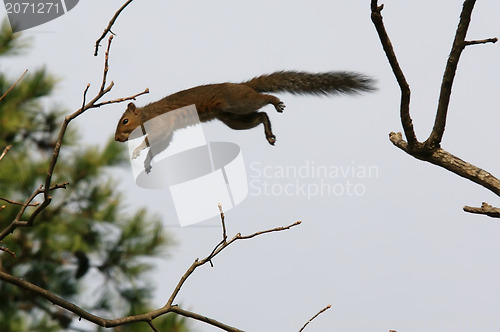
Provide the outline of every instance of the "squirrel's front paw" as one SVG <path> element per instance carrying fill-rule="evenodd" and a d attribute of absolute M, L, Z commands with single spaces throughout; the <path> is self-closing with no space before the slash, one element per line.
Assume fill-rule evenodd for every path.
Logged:
<path fill-rule="evenodd" d="M 141 149 L 137 148 L 133 151 L 131 159 L 132 157 L 132 159 L 136 159 L 139 155 L 140 157 L 140 153 Z"/>

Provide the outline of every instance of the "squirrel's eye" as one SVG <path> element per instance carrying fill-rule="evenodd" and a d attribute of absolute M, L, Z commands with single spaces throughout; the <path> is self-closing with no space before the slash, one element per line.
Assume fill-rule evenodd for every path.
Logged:
<path fill-rule="evenodd" d="M 127 123 L 129 122 L 128 118 L 124 118 L 126 119 L 122 119 L 124 120 L 122 121 L 123 125 L 129 124 Z"/>

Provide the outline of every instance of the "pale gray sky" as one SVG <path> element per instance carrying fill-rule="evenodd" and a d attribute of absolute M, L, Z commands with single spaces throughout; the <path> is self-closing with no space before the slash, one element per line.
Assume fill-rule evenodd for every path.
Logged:
<path fill-rule="evenodd" d="M 250 181 L 261 190 L 266 179 L 276 190 L 297 180 L 292 178 L 263 177 L 259 171 L 308 165 L 363 169 L 373 166 L 378 171 L 370 177 L 306 178 L 303 183 L 356 184 L 362 195 L 315 195 L 309 199 L 299 192 L 292 195 L 265 195 L 254 189 L 242 204 L 226 213 L 229 236 L 238 232 L 246 234 L 303 220 L 302 225 L 284 233 L 270 234 L 233 245 L 214 260 L 215 268 L 201 267 L 185 284 L 177 300 L 186 308 L 248 331 L 296 331 L 317 311 L 330 303 L 332 307 L 309 326 L 308 331 L 443 331 L 498 330 L 500 326 L 500 270 L 497 263 L 500 250 L 500 227 L 494 219 L 466 214 L 461 209 L 463 205 L 480 205 L 483 200 L 498 206 L 496 197 L 483 188 L 434 166 L 414 159 L 393 146 L 388 139 L 389 132 L 402 130 L 399 119 L 399 91 L 370 19 L 369 0 L 341 1 L 255 1 L 243 3 L 231 1 L 135 1 L 122 13 L 112 30 L 116 33 L 111 50 L 109 80 L 116 82 L 111 97 L 120 97 L 137 93 L 147 87 L 152 91 L 135 102 L 140 106 L 182 89 L 205 83 L 246 80 L 261 74 L 283 69 L 316 71 L 355 70 L 377 78 L 379 92 L 353 97 L 303 97 L 280 95 L 287 107 L 283 115 L 267 108 L 277 139 L 276 147 L 269 146 L 260 127 L 247 131 L 233 131 L 217 121 L 204 127 L 210 141 L 232 141 L 241 147 Z M 385 1 L 385 23 L 412 90 L 412 113 L 418 137 L 423 140 L 432 127 L 440 82 L 463 1 Z M 72 109 L 79 108 L 85 84 L 91 82 L 90 97 L 99 86 L 102 72 L 102 56 L 93 57 L 93 44 L 123 1 L 85 0 L 63 17 L 24 33 L 32 38 L 34 47 L 28 55 L 1 63 L 0 69 L 14 77 L 44 64 L 61 79 L 51 102 Z M 498 156 L 498 98 L 500 70 L 498 45 L 489 44 L 467 48 L 459 65 L 443 147 L 458 156 L 499 175 Z M 155 303 L 161 306 L 194 258 L 206 256 L 221 237 L 217 217 L 197 227 L 179 228 L 170 195 L 136 187 L 129 169 L 119 172 L 127 199 L 133 206 L 144 206 L 161 214 L 168 231 L 178 242 L 153 275 L 157 288 Z M 125 104 L 90 111 L 76 121 L 84 141 L 96 144 L 112 136 Z M 468 38 L 477 39 L 499 36 L 499 2 L 478 0 Z M 206 324 L 191 322 L 197 331 L 216 331 Z"/>

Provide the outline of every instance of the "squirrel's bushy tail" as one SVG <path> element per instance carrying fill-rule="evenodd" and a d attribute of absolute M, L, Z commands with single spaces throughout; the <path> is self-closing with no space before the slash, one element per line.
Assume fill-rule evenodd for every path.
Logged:
<path fill-rule="evenodd" d="M 243 83 L 251 87 L 258 92 L 286 92 L 294 94 L 310 94 L 323 95 L 341 93 L 349 94 L 375 90 L 374 84 L 374 80 L 361 74 L 353 72 L 345 72 L 341 71 L 335 72 L 313 73 L 294 71 L 280 71 L 274 73 L 260 76 Z"/>

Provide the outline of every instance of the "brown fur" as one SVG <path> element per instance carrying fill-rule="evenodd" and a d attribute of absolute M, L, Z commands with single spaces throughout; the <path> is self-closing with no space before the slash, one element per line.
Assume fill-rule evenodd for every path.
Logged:
<path fill-rule="evenodd" d="M 217 119 L 234 129 L 250 129 L 261 123 L 264 125 L 265 135 L 269 143 L 273 145 L 276 139 L 272 132 L 270 120 L 265 112 L 257 112 L 265 105 L 272 104 L 278 112 L 282 112 L 285 106 L 277 97 L 261 92 L 287 92 L 297 94 L 320 94 L 355 93 L 374 90 L 373 83 L 371 79 L 359 74 L 350 72 L 342 72 L 312 73 L 289 71 L 281 71 L 267 75 L 263 75 L 242 83 L 226 83 L 203 85 L 178 92 L 140 108 L 130 103 L 119 121 L 115 135 L 116 140 L 122 142 L 127 141 L 131 132 L 145 122 L 157 116 L 182 107 L 195 104 L 201 122 Z"/>

